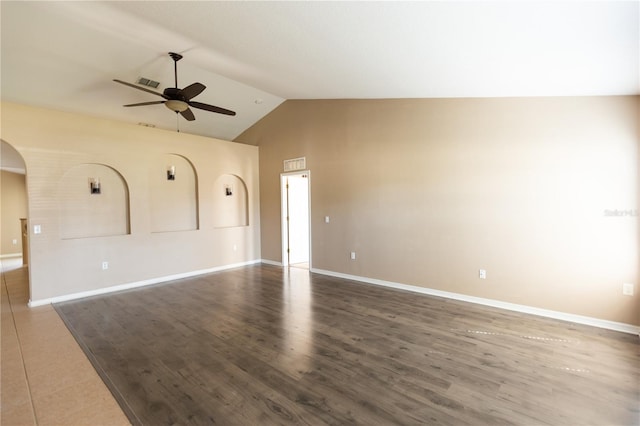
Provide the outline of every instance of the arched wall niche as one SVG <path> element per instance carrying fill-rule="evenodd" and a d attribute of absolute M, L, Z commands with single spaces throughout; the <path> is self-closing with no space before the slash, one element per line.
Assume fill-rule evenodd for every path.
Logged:
<path fill-rule="evenodd" d="M 189 159 L 179 154 L 168 153 L 158 156 L 153 160 L 149 171 L 151 232 L 156 233 L 195 230 L 199 229 L 198 198 L 198 178 L 195 168 Z M 169 171 L 174 171 L 173 178 L 169 177 Z"/>
<path fill-rule="evenodd" d="M 62 239 L 68 239 L 124 235 L 130 234 L 129 190 L 125 179 L 119 172 L 110 166 L 104 164 L 90 163 L 85 163 L 74 166 L 65 172 L 58 184 L 58 192 L 60 227 L 60 235 Z M 99 193 L 91 188 L 99 181 Z"/>
<path fill-rule="evenodd" d="M 248 192 L 245 182 L 238 176 L 231 174 L 225 174 L 218 177 L 214 183 L 213 190 L 213 219 L 214 227 L 220 228 L 227 227 L 249 226 L 248 197 Z"/>

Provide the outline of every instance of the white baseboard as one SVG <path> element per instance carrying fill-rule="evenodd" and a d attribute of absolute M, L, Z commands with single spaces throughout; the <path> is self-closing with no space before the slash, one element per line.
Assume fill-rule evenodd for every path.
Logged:
<path fill-rule="evenodd" d="M 335 272 L 312 267 L 311 272 L 370 284 L 393 288 L 429 295 L 457 300 L 550 318 L 633 334 L 640 335 L 640 327 L 635 325 L 611 321 L 533 307 L 466 295 L 382 280 Z M 93 290 L 37 300 L 29 300 L 28 307 L 34 307 L 78 299 L 120 291 L 132 289 L 219 271 L 261 263 L 283 267 L 282 263 L 265 259 L 254 260 L 183 273 Z"/>
<path fill-rule="evenodd" d="M 0 255 L 0 259 L 7 258 L 11 258 L 22 257 L 22 253 L 8 253 L 10 254 L 6 254 Z"/>
<path fill-rule="evenodd" d="M 34 300 L 30 300 L 28 304 L 29 308 L 78 299 L 115 292 L 137 288 L 161 283 L 215 272 L 240 267 L 261 263 L 261 259 L 249 261 L 225 265 L 207 269 L 194 271 L 135 282 L 93 290 L 64 295 L 46 299 Z"/>
<path fill-rule="evenodd" d="M 523 313 L 536 315 L 586 325 L 607 329 L 633 334 L 640 335 L 640 327 L 635 325 L 611 321 L 533 307 L 471 296 L 427 288 L 370 278 L 352 275 L 320 269 L 312 268 L 310 272 L 376 285 L 405 290 L 418 293 L 463 301 Z"/>

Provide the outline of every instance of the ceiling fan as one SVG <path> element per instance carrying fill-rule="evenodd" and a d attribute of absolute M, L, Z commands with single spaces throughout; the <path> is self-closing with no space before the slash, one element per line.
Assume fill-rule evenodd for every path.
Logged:
<path fill-rule="evenodd" d="M 177 62 L 184 57 L 177 53 L 169 52 L 169 56 L 174 60 L 175 87 L 169 87 L 164 89 L 163 93 L 156 92 L 121 80 L 116 79 L 112 80 L 124 85 L 162 97 L 165 100 L 122 105 L 126 107 L 145 106 L 159 104 L 163 104 L 171 110 L 182 115 L 187 121 L 195 121 L 195 116 L 189 107 L 232 116 L 237 114 L 233 111 L 212 105 L 190 100 L 202 92 L 207 87 L 202 84 L 197 82 L 182 89 L 178 89 L 177 74 Z"/>

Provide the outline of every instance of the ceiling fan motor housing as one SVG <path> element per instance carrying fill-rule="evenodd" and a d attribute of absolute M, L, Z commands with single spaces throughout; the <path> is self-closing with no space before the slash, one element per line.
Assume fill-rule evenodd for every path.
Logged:
<path fill-rule="evenodd" d="M 173 100 L 177 100 L 185 102 L 187 101 L 184 96 L 182 90 L 177 88 L 171 88 L 169 87 L 164 89 L 163 93 L 165 98 L 168 99 Z"/>

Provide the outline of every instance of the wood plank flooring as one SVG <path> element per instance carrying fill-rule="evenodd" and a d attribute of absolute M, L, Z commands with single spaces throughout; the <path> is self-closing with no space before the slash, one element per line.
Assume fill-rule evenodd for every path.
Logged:
<path fill-rule="evenodd" d="M 258 265 L 177 281 L 173 283 L 59 304 L 56 308 L 133 424 L 219 424 L 232 425 L 309 424 L 415 425 L 420 424 L 475 425 L 637 425 L 640 421 L 640 338 L 631 335 L 313 274 L 301 269 Z"/>

